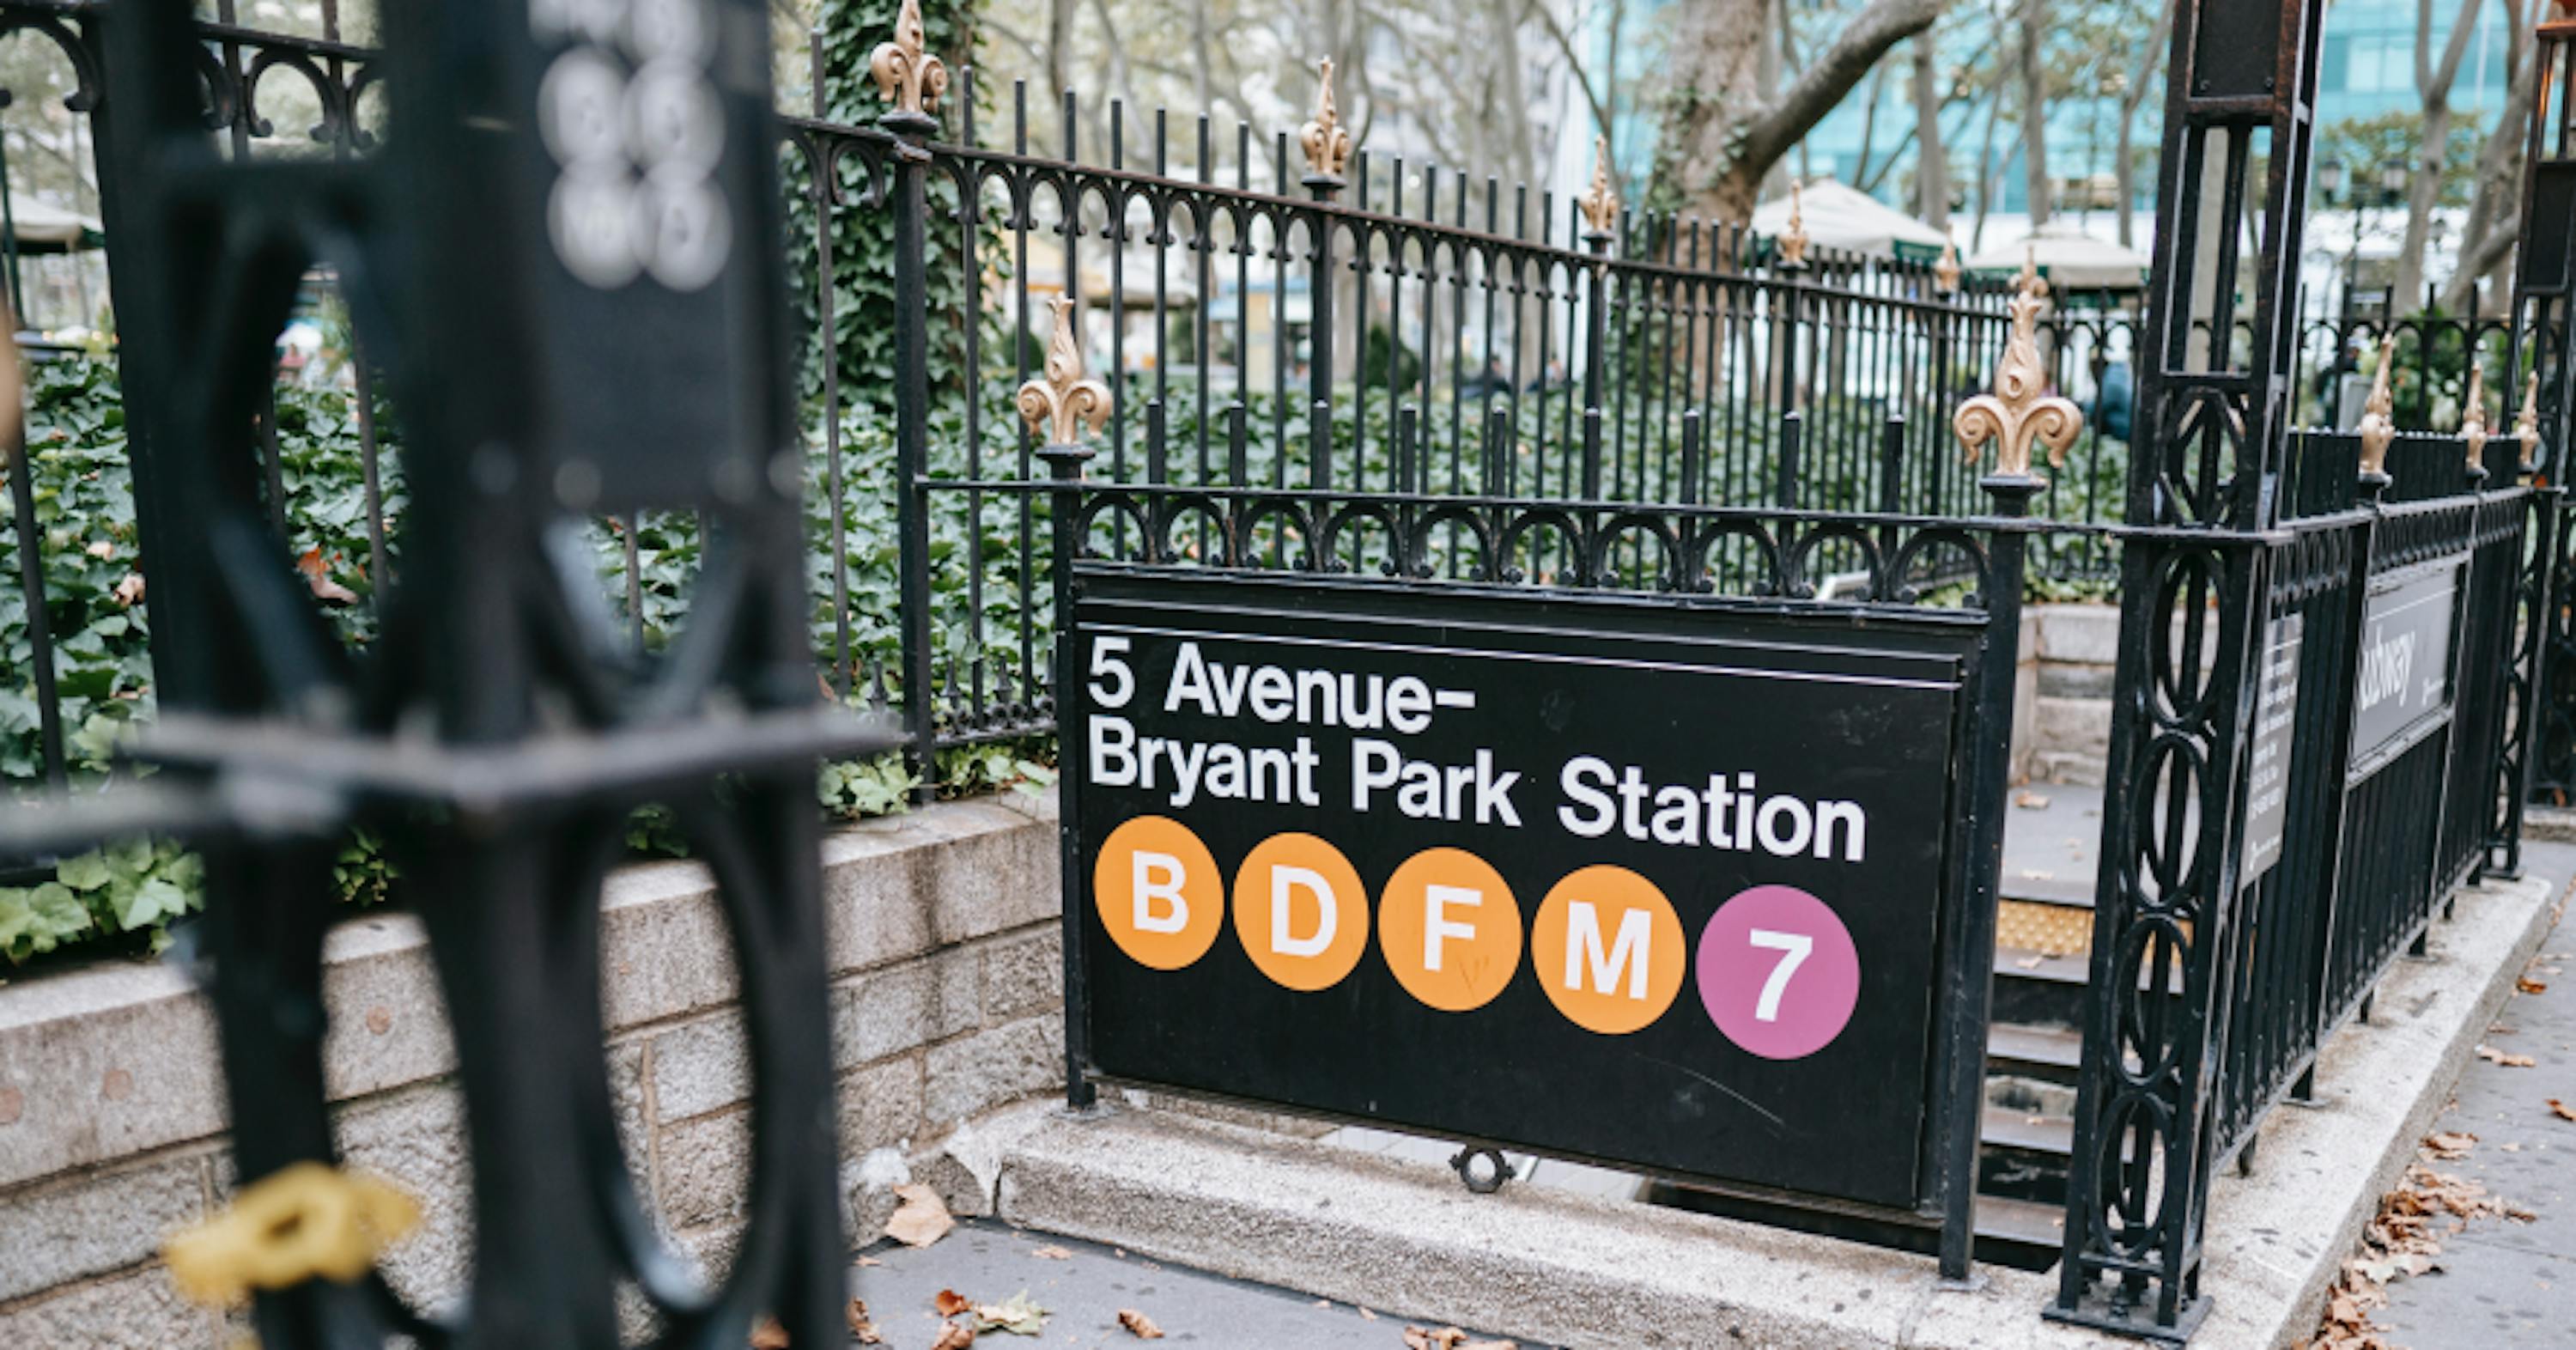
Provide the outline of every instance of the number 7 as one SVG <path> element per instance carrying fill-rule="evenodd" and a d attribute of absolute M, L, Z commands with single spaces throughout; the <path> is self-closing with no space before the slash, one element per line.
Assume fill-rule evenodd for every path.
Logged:
<path fill-rule="evenodd" d="M 1784 954 L 1765 982 L 1757 1003 L 1756 1019 L 1763 1022 L 1777 1022 L 1782 997 L 1791 978 L 1813 952 L 1814 940 L 1811 936 L 1752 928 L 1748 934 L 1752 947 L 1778 951 Z"/>

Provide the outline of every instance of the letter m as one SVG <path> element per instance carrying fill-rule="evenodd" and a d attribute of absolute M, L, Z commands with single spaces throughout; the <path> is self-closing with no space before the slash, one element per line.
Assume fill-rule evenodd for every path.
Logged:
<path fill-rule="evenodd" d="M 1606 994 L 1614 992 L 1622 970 L 1626 973 L 1627 998 L 1642 1001 L 1648 997 L 1648 951 L 1651 940 L 1651 914 L 1647 909 L 1625 909 L 1616 936 L 1605 953 L 1596 905 L 1588 901 L 1573 901 L 1568 907 L 1564 984 L 1568 989 L 1584 989 L 1587 965 L 1590 989 Z"/>

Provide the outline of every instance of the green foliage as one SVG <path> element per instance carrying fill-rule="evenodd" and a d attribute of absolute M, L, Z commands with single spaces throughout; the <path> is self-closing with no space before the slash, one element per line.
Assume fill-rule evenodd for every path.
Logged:
<path fill-rule="evenodd" d="M 833 351 L 837 357 L 841 400 L 891 415 L 895 330 L 893 212 L 861 201 L 871 186 L 866 161 L 854 151 L 841 157 L 836 171 L 840 200 L 832 209 Z M 959 218 L 957 183 L 942 173 L 929 175 L 928 364 L 935 389 L 962 385 L 970 325 L 980 321 L 977 280 L 1001 255 L 985 231 L 975 267 L 967 265 L 965 233 L 938 224 Z M 869 74 L 871 53 L 893 33 L 897 0 L 824 0 L 816 15 L 825 66 L 821 116 L 842 125 L 871 126 L 888 108 Z M 791 296 L 803 351 L 801 393 L 809 402 L 821 399 L 823 364 L 813 339 L 820 327 L 813 166 L 791 149 L 781 165 L 789 187 L 786 273 L 797 280 Z M 950 89 L 935 111 L 944 138 L 962 138 L 964 113 L 960 73 L 972 63 L 976 18 L 974 0 L 929 0 L 921 6 L 925 40 L 951 71 Z"/>
<path fill-rule="evenodd" d="M 67 358 L 28 366 L 28 455 L 45 578 L 46 617 L 54 648 L 56 688 L 66 730 L 66 756 L 75 772 L 91 778 L 103 772 L 117 736 L 128 723 L 150 715 L 150 673 L 132 493 L 126 465 L 123 413 L 112 364 Z M 0 586 L 0 780 L 31 781 L 42 772 L 30 618 L 19 586 Z M 16 542 L 13 500 L 0 494 L 0 516 L 14 552 Z"/>
<path fill-rule="evenodd" d="M 2335 159 L 2345 166 L 2351 191 L 2366 194 L 2366 200 L 2377 200 L 2383 166 L 2399 163 L 2412 175 L 2423 157 L 2424 121 L 2421 109 L 2398 108 L 2371 118 L 2347 118 L 2320 129 L 2314 157 L 2320 163 Z M 2475 191 L 2476 163 L 2484 136 L 2476 115 L 2454 117 L 2444 150 L 2439 206 L 2461 208 L 2469 207 Z M 2403 202 L 2380 206 L 2385 229 L 2403 222 L 2385 213 Z"/>
<path fill-rule="evenodd" d="M 825 763 L 818 772 L 818 798 L 827 815 L 850 820 L 903 812 L 909 807 L 909 795 L 920 781 L 900 753 L 890 753 L 869 759 Z"/>
<path fill-rule="evenodd" d="M 0 888 L 0 952 L 15 962 L 52 950 L 63 943 L 88 937 L 149 932 L 155 951 L 165 943 L 167 922 L 199 908 L 203 860 L 168 841 L 128 839 L 61 861 L 53 879 L 27 888 Z"/>

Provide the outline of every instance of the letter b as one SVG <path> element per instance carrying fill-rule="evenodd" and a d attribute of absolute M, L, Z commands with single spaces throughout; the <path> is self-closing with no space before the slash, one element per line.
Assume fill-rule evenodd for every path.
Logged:
<path fill-rule="evenodd" d="M 1101 844 L 1092 868 L 1092 906 L 1097 920 L 1120 951 L 1139 964 L 1157 970 L 1177 970 L 1195 963 L 1212 947 L 1223 920 L 1223 886 L 1217 865 L 1203 843 L 1183 824 L 1162 816 L 1132 818 L 1116 827 Z"/>

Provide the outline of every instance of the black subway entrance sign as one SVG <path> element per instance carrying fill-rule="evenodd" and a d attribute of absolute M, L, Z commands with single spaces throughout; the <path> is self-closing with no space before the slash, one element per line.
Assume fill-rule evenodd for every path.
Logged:
<path fill-rule="evenodd" d="M 1082 580 L 1071 641 L 1078 691 L 1065 745 L 1076 839 L 1077 1042 L 1088 1072 L 1431 1133 L 1894 1208 L 1923 1206 L 1943 917 L 1957 890 L 1956 784 L 1978 622 L 1870 626 L 1784 614 L 1381 587 L 1196 580 L 1109 572 Z"/>

